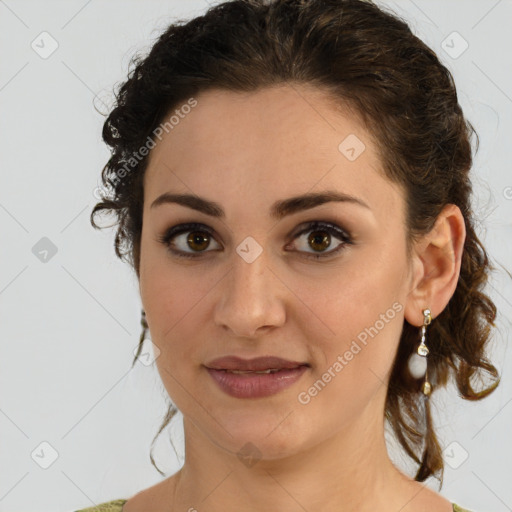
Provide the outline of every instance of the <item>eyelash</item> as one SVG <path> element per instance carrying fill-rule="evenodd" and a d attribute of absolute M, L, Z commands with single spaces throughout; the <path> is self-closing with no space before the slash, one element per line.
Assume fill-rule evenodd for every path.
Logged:
<path fill-rule="evenodd" d="M 313 231 L 319 231 L 326 232 L 339 239 L 343 242 L 336 248 L 326 253 L 319 254 L 305 253 L 303 257 L 317 260 L 331 257 L 341 251 L 347 245 L 352 245 L 353 241 L 346 231 L 333 224 L 319 221 L 314 221 L 306 224 L 304 228 L 292 237 L 293 240 L 306 233 Z M 191 259 L 201 257 L 201 254 L 212 251 L 196 251 L 196 253 L 185 253 L 171 248 L 171 240 L 180 234 L 194 232 L 194 231 L 206 233 L 214 238 L 212 230 L 204 224 L 194 223 L 185 223 L 169 228 L 165 233 L 157 238 L 160 243 L 164 244 L 172 255 L 181 258 Z"/>

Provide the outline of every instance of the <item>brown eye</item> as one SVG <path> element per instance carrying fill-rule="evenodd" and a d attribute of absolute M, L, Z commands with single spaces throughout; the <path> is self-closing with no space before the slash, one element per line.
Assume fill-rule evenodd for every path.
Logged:
<path fill-rule="evenodd" d="M 165 245 L 173 256 L 184 258 L 197 258 L 221 247 L 216 240 L 210 228 L 199 223 L 190 223 L 175 226 L 171 228 L 163 235 L 158 237 L 158 241 Z M 330 223 L 316 221 L 308 224 L 303 230 L 292 237 L 293 240 L 304 238 L 302 248 L 299 242 L 299 249 L 292 252 L 299 252 L 303 257 L 317 259 L 330 257 L 353 243 L 347 232 L 335 225 Z M 331 246 L 333 238 L 338 240 L 339 244 L 332 250 L 326 251 Z M 218 246 L 210 250 L 212 242 Z"/>
<path fill-rule="evenodd" d="M 220 248 L 220 246 L 215 240 L 212 233 L 208 227 L 201 224 L 193 223 L 174 226 L 163 235 L 158 237 L 158 241 L 165 245 L 170 253 L 175 256 L 186 258 L 192 258 L 200 256 L 204 253 L 211 252 L 207 250 L 213 240 Z"/>
<path fill-rule="evenodd" d="M 331 243 L 330 240 L 330 236 L 331 236 L 328 232 L 324 231 L 311 231 L 312 235 L 308 236 L 308 242 L 312 248 L 316 251 L 323 251 L 329 247 Z"/>
<path fill-rule="evenodd" d="M 343 230 L 334 224 L 316 221 L 309 224 L 293 238 L 299 240 L 297 252 L 303 253 L 302 255 L 307 258 L 313 258 L 317 259 L 329 257 L 340 251 L 348 245 L 353 244 L 350 236 Z M 327 251 L 328 248 L 331 247 L 333 239 L 337 239 L 339 243 L 334 249 Z"/>
<path fill-rule="evenodd" d="M 187 238 L 187 243 L 189 246 L 191 248 L 198 251 L 202 251 L 208 247 L 209 243 L 209 236 L 210 235 L 206 236 L 199 231 L 190 232 Z"/>

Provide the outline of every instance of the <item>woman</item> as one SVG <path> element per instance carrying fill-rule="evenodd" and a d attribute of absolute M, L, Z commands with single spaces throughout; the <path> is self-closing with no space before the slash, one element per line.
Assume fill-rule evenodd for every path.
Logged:
<path fill-rule="evenodd" d="M 462 397 L 473 401 L 489 395 L 499 383 L 498 370 L 483 356 L 496 315 L 495 304 L 481 291 L 491 268 L 485 250 L 474 231 L 470 199 L 471 137 L 474 131 L 462 114 L 451 74 L 425 44 L 412 34 L 406 23 L 369 2 L 358 0 L 235 0 L 213 7 L 203 16 L 170 26 L 119 89 L 116 105 L 104 124 L 104 140 L 114 149 L 102 175 L 107 192 L 90 217 L 105 209 L 117 213 L 119 225 L 115 243 L 116 254 L 131 264 L 139 281 L 143 309 L 140 351 L 148 328 L 157 353 L 156 363 L 167 393 L 184 417 L 185 463 L 177 473 L 141 493 L 85 510 L 148 511 L 359 511 L 444 512 L 465 510 L 424 485 L 430 475 L 443 480 L 442 452 L 429 411 L 432 393 L 453 378 Z M 417 468 L 413 479 L 396 468 L 386 452 L 385 419 Z M 494 380 L 489 388 L 476 390 L 469 379 L 484 372 Z M 167 425 L 177 409 L 171 407 L 159 432 Z"/>

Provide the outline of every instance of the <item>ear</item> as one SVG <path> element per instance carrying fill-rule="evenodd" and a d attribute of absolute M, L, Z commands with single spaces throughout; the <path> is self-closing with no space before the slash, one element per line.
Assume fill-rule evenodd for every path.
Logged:
<path fill-rule="evenodd" d="M 457 286 L 466 234 L 464 218 L 459 208 L 453 204 L 447 204 L 440 213 L 431 231 L 416 243 L 412 252 L 411 268 L 413 269 L 408 296 L 405 305 L 405 318 L 412 325 L 419 326 L 423 324 L 423 309 L 427 308 L 431 310 L 432 319 L 439 315 L 444 309 L 453 295 Z"/>

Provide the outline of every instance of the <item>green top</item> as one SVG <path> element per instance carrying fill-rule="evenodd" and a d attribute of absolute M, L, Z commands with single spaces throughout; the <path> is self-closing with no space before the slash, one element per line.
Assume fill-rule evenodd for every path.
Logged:
<path fill-rule="evenodd" d="M 82 509 L 74 512 L 122 512 L 123 505 L 129 500 L 125 499 L 118 499 L 112 501 L 101 503 L 94 507 Z M 463 508 L 452 502 L 453 508 L 453 512 L 472 512 Z"/>

